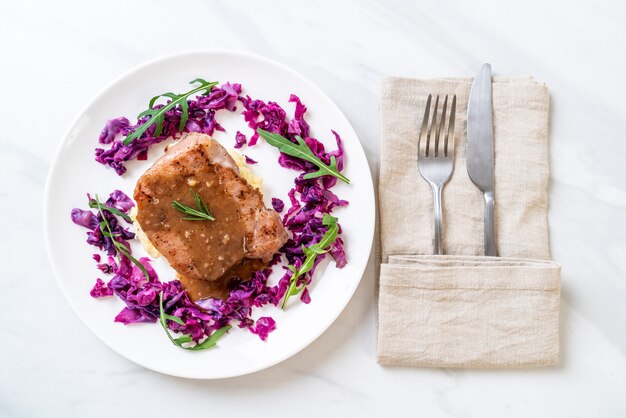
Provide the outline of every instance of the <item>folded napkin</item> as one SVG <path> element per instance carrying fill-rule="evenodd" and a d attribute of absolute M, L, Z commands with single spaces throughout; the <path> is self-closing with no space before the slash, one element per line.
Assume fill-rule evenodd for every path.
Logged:
<path fill-rule="evenodd" d="M 483 257 L 483 195 L 469 179 L 465 162 L 466 112 L 471 79 L 420 80 L 401 78 L 387 78 L 382 82 L 381 103 L 381 138 L 379 194 L 382 266 L 380 271 L 378 359 L 381 364 L 401 364 L 438 367 L 524 367 L 550 365 L 558 362 L 559 349 L 558 320 L 560 289 L 560 266 L 550 261 L 547 220 L 548 150 L 548 120 L 549 98 L 546 86 L 535 82 L 530 78 L 496 78 L 493 82 L 496 219 L 496 235 L 499 257 Z M 434 236 L 432 191 L 420 175 L 417 166 L 417 139 L 428 94 L 457 94 L 455 171 L 443 191 L 444 218 L 443 245 L 446 256 L 432 256 Z"/>

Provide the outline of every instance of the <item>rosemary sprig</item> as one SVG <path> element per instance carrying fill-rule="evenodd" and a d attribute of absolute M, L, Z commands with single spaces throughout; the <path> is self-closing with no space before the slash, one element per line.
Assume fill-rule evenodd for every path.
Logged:
<path fill-rule="evenodd" d="M 323 224 L 329 227 L 319 242 L 308 247 L 302 246 L 302 250 L 306 256 L 305 260 L 298 269 L 291 265 L 287 266 L 292 272 L 288 289 L 285 294 L 281 308 L 284 310 L 290 297 L 299 294 L 306 286 L 306 282 L 300 286 L 297 285 L 298 279 L 311 270 L 318 255 L 326 253 L 331 244 L 336 240 L 338 232 L 338 218 L 325 214 L 323 220 Z"/>
<path fill-rule="evenodd" d="M 201 197 L 199 193 L 195 193 L 191 188 L 190 191 L 196 205 L 196 209 L 186 205 L 176 200 L 172 201 L 172 207 L 178 211 L 184 214 L 189 216 L 181 218 L 184 220 L 197 221 L 201 221 L 205 220 L 214 221 L 215 219 L 209 210 L 206 204 Z"/>
<path fill-rule="evenodd" d="M 184 334 L 180 337 L 174 338 L 171 334 L 167 326 L 166 320 L 170 320 L 180 325 L 184 325 L 184 322 L 179 317 L 166 314 L 163 307 L 163 290 L 159 294 L 159 310 L 160 316 L 159 321 L 171 342 L 175 345 L 186 350 L 198 351 L 200 350 L 209 349 L 216 346 L 217 341 L 231 328 L 231 325 L 227 325 L 215 331 L 202 342 L 190 347 L 183 346 L 183 344 L 188 343 L 193 341 L 192 337 L 188 334 Z"/>
<path fill-rule="evenodd" d="M 303 178 L 308 179 L 316 178 L 321 176 L 328 175 L 333 176 L 349 184 L 350 180 L 339 172 L 336 162 L 336 158 L 331 156 L 330 165 L 327 165 L 316 156 L 301 137 L 296 136 L 297 144 L 293 143 L 279 134 L 269 132 L 259 128 L 257 131 L 259 135 L 265 139 L 267 143 L 278 148 L 282 153 L 299 158 L 312 163 L 318 167 L 318 171 L 305 174 Z"/>
<path fill-rule="evenodd" d="M 100 222 L 99 227 L 103 235 L 110 238 L 116 249 L 138 267 L 142 272 L 148 281 L 150 280 L 149 274 L 144 266 L 136 259 L 131 254 L 131 249 L 124 244 L 115 239 L 121 234 L 113 234 L 110 224 L 104 214 L 105 209 L 112 213 L 116 213 L 117 209 L 104 205 L 100 202 L 97 193 L 94 199 L 88 203 L 91 208 L 93 203 L 98 210 L 103 220 Z"/>
<path fill-rule="evenodd" d="M 187 100 L 189 96 L 204 91 L 205 95 L 209 93 L 214 86 L 219 82 L 208 82 L 200 77 L 190 82 L 190 84 L 199 83 L 200 85 L 185 93 L 179 94 L 175 94 L 170 92 L 157 95 L 152 98 L 149 103 L 149 107 L 138 115 L 138 119 L 147 116 L 151 117 L 143 124 L 137 127 L 134 131 L 127 135 L 123 142 L 124 145 L 129 145 L 135 139 L 140 138 L 147 130 L 150 127 L 156 123 L 156 128 L 154 134 L 155 137 L 161 134 L 166 112 L 180 105 L 182 113 L 178 129 L 179 131 L 183 130 L 188 119 L 188 105 Z M 168 97 L 172 100 L 159 109 L 153 109 L 154 104 L 161 97 Z"/>

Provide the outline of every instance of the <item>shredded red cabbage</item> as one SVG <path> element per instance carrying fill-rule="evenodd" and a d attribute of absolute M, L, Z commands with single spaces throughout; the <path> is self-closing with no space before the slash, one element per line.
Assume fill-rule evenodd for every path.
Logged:
<path fill-rule="evenodd" d="M 257 161 L 253 160 L 253 159 L 246 155 L 244 155 L 246 163 L 250 165 L 258 164 L 257 163 Z"/>
<path fill-rule="evenodd" d="M 237 131 L 236 134 L 235 139 L 235 143 L 234 148 L 239 149 L 243 147 L 243 146 L 247 144 L 247 140 L 245 135 L 239 131 Z"/>
<path fill-rule="evenodd" d="M 264 342 L 267 338 L 269 333 L 276 329 L 276 324 L 274 319 L 270 317 L 261 317 L 256 321 L 256 325 L 250 328 L 251 332 L 258 335 Z"/>
<path fill-rule="evenodd" d="M 113 290 L 107 286 L 104 281 L 99 278 L 97 278 L 94 286 L 90 292 L 90 295 L 95 298 L 97 298 L 114 295 L 113 294 Z"/>
<path fill-rule="evenodd" d="M 277 212 L 280 213 L 284 210 L 284 203 L 281 199 L 277 198 L 272 198 L 271 202 L 272 204 L 273 209 Z"/>

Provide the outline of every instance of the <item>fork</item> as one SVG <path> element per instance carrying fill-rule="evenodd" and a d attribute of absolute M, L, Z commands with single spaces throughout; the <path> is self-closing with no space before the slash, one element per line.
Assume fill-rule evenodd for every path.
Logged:
<path fill-rule="evenodd" d="M 442 189 L 450 178 L 454 168 L 454 131 L 456 104 L 456 95 L 453 95 L 449 115 L 447 114 L 448 102 L 448 94 L 445 97 L 440 115 L 438 119 L 439 95 L 436 96 L 434 107 L 431 113 L 432 95 L 429 95 L 427 101 L 422 124 L 419 135 L 417 164 L 421 175 L 431 186 L 434 198 L 434 228 L 435 232 L 434 253 L 438 255 L 443 254 L 442 241 Z"/>

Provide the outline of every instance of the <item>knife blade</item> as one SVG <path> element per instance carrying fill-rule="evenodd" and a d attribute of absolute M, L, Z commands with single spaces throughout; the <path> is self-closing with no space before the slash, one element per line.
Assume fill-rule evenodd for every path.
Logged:
<path fill-rule="evenodd" d="M 494 166 L 493 110 L 492 99 L 492 77 L 490 64 L 483 64 L 478 74 L 473 80 L 468 101 L 467 118 L 466 158 L 468 174 L 474 184 L 483 192 L 484 200 L 484 236 L 485 256 L 497 256 L 497 250 L 495 234 L 495 221 L 494 217 L 495 207 Z"/>

